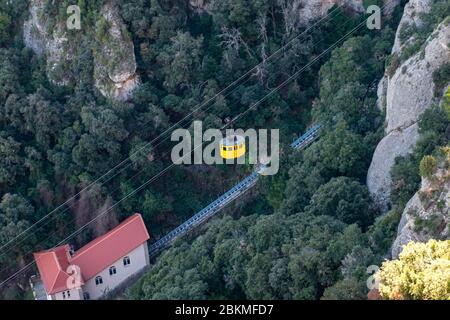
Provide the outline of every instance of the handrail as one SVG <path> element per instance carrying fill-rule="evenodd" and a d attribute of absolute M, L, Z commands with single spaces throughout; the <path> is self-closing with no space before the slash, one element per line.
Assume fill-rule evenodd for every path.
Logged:
<path fill-rule="evenodd" d="M 185 234 L 204 222 L 223 208 L 255 185 L 259 177 L 258 173 L 255 171 L 238 183 L 211 203 L 199 211 L 190 218 L 157 241 L 149 246 L 149 255 L 153 256 L 165 247 L 172 243 L 178 237 Z M 318 137 L 320 128 L 323 127 L 319 124 L 315 124 L 304 134 L 289 145 L 294 149 L 303 149 L 311 143 Z"/>

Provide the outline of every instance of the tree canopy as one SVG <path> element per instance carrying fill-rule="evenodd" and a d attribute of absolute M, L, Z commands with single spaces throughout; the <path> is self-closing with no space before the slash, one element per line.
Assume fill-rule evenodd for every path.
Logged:
<path fill-rule="evenodd" d="M 378 274 L 380 282 L 379 290 L 383 298 L 391 300 L 409 299 L 420 300 L 446 300 L 450 299 L 450 241 L 442 241 L 430 240 L 426 243 L 410 242 L 403 247 L 398 259 L 384 262 Z"/>

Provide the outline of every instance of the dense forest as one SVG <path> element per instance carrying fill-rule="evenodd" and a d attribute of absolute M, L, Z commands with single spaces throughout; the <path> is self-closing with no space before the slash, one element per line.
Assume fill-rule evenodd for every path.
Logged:
<path fill-rule="evenodd" d="M 248 166 L 175 166 L 131 197 L 125 197 L 170 164 L 170 127 L 189 127 L 194 119 L 204 121 L 204 127 L 219 128 L 252 105 L 356 27 L 365 18 L 363 14 L 336 6 L 332 7 L 326 20 L 309 22 L 310 28 L 290 13 L 295 1 L 273 0 L 211 0 L 207 11 L 194 7 L 187 0 L 114 0 L 126 27 L 126 34 L 132 41 L 141 83 L 128 102 L 106 98 L 95 87 L 96 50 L 104 39 L 105 22 L 98 11 L 104 1 L 44 1 L 50 24 L 66 17 L 65 8 L 73 2 L 81 6 L 83 31 L 70 30 L 70 38 L 76 43 L 71 60 L 60 73 L 71 73 L 70 84 L 59 86 L 48 78 L 46 55 L 39 55 L 25 46 L 21 29 L 29 14 L 29 0 L 0 0 L 0 246 L 0 282 L 33 260 L 31 253 L 54 246 L 102 212 L 108 211 L 102 218 L 69 240 L 76 248 L 103 233 L 134 212 L 142 213 L 153 242 L 211 201 L 252 169 Z M 420 183 L 419 164 L 423 156 L 435 153 L 445 144 L 449 123 L 448 112 L 437 106 L 424 113 L 420 122 L 421 140 L 412 155 L 398 160 L 392 172 L 393 180 L 405 182 L 394 191 L 391 211 L 381 216 L 370 198 L 365 181 L 372 154 L 383 133 L 383 112 L 377 108 L 377 84 L 385 71 L 397 63 L 390 55 L 398 22 L 401 16 L 403 1 L 383 23 L 381 30 L 358 29 L 332 50 L 302 71 L 300 75 L 234 124 L 236 128 L 279 128 L 284 149 L 280 172 L 259 182 L 258 193 L 244 205 L 212 220 L 198 236 L 181 239 L 157 258 L 149 272 L 125 294 L 130 299 L 338 299 L 343 298 L 364 299 L 367 294 L 367 266 L 381 263 L 392 243 L 403 208 Z M 287 145 L 313 123 L 324 124 L 320 139 L 302 152 L 289 151 Z M 1 288 L 0 293 L 5 298 L 29 298 L 28 277 L 35 272 L 32 267 Z M 440 6 L 427 20 L 430 30 L 450 12 L 444 1 L 437 1 Z M 257 64 L 257 70 L 209 103 L 205 102 Z M 268 57 L 293 39 L 292 44 L 272 59 Z M 450 71 L 442 70 L 435 81 L 449 77 Z M 108 172 L 127 157 L 130 163 Z M 381 1 L 364 1 L 365 6 Z M 204 102 L 204 108 L 196 110 Z"/>

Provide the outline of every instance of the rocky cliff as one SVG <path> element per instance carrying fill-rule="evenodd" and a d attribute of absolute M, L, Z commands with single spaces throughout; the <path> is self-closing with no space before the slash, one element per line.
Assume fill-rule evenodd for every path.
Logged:
<path fill-rule="evenodd" d="M 67 30 L 66 23 L 67 16 L 62 15 L 58 12 L 65 12 L 65 8 L 60 8 L 53 1 L 43 0 L 32 0 L 29 7 L 30 17 L 24 24 L 24 43 L 37 54 L 45 56 L 47 63 L 47 73 L 49 80 L 58 85 L 74 85 L 76 81 L 74 76 L 68 67 L 71 63 L 77 50 L 76 50 L 82 36 L 92 36 L 96 41 L 89 41 L 94 55 L 94 78 L 96 88 L 105 96 L 119 100 L 128 100 L 131 96 L 132 91 L 139 85 L 139 77 L 136 71 L 136 64 L 133 44 L 123 21 L 118 12 L 117 6 L 114 1 L 106 1 L 100 11 L 99 15 L 95 18 L 96 22 L 95 26 L 88 24 L 83 12 L 81 12 L 81 30 Z"/>
<path fill-rule="evenodd" d="M 394 58 L 384 77 L 380 82 L 378 91 L 379 97 L 378 105 L 385 110 L 386 115 L 385 124 L 385 136 L 378 145 L 374 153 L 367 177 L 367 185 L 373 198 L 383 212 L 388 211 L 391 185 L 390 169 L 394 165 L 396 156 L 404 156 L 412 151 L 419 137 L 417 121 L 418 122 L 420 115 L 435 102 L 435 86 L 433 82 L 433 72 L 446 63 L 450 61 L 450 27 L 448 19 L 439 24 L 432 33 L 421 46 L 417 48 L 414 32 L 408 37 L 405 30 L 409 28 L 420 31 L 422 13 L 427 13 L 433 0 L 411 0 L 406 6 L 397 32 L 392 54 Z M 402 62 L 402 57 L 410 56 Z M 410 50 L 415 50 L 412 56 Z"/>
<path fill-rule="evenodd" d="M 431 239 L 437 239 L 439 240 L 450 239 L 450 176 L 449 155 L 447 155 L 447 160 L 441 162 L 441 166 L 431 178 L 423 178 L 420 190 L 410 199 L 405 208 L 401 220 L 399 224 L 397 237 L 393 244 L 391 252 L 393 258 L 397 259 L 404 245 L 411 241 L 425 242 Z"/>
<path fill-rule="evenodd" d="M 71 80 L 70 75 L 61 71 L 65 62 L 69 64 L 73 57 L 72 46 L 69 45 L 69 41 L 64 22 L 56 22 L 49 18 L 48 5 L 48 1 L 44 0 L 34 0 L 30 2 L 30 16 L 29 20 L 25 21 L 23 31 L 25 45 L 33 50 L 37 54 L 46 56 L 47 64 L 47 75 L 52 82 L 58 85 L 65 85 L 69 84 Z"/>
<path fill-rule="evenodd" d="M 297 20 L 302 24 L 307 24 L 313 20 L 323 16 L 335 5 L 342 6 L 346 9 L 356 12 L 364 12 L 363 0 L 293 0 L 295 1 L 278 0 L 278 1 L 285 12 L 282 13 L 286 15 Z M 196 10 L 209 12 L 214 11 L 214 7 L 222 7 L 221 0 L 189 0 L 189 5 Z M 383 2 L 385 6 L 383 12 L 389 16 L 395 8 L 400 2 L 400 0 L 384 0 Z M 297 16 L 294 18 L 293 15 Z"/>
<path fill-rule="evenodd" d="M 136 63 L 134 51 L 134 46 L 130 36 L 123 23 L 116 6 L 111 3 L 106 3 L 101 10 L 101 17 L 97 24 L 96 28 L 97 42 L 98 46 L 94 51 L 94 73 L 95 85 L 103 95 L 115 98 L 121 100 L 129 100 L 133 91 L 139 84 L 139 77 L 136 72 Z"/>

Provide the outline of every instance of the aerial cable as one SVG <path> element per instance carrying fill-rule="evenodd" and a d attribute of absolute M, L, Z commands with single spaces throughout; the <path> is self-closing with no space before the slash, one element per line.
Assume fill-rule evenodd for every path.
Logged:
<path fill-rule="evenodd" d="M 66 207 L 58 216 L 54 216 L 43 225 L 39 226 L 37 230 L 30 234 L 19 242 L 19 244 L 22 243 L 42 228 L 47 225 L 55 219 L 63 214 L 69 210 L 69 207 Z M 135 174 L 131 177 L 126 180 L 125 183 L 133 180 L 143 172 L 145 168 L 140 170 Z M 42 242 L 48 240 L 55 233 L 50 233 Z M 11 248 L 5 252 L 3 252 L 0 256 L 1 257 L 5 256 L 12 248 Z M 120 186 L 109 193 L 111 195 L 120 189 Z M 115 176 L 131 165 L 131 163 L 126 166 L 126 167 L 121 169 Z M 323 42 L 323 39 L 313 44 L 313 47 L 322 42 Z M 350 19 L 345 22 L 345 26 L 352 20 Z M 235 121 L 230 121 L 228 118 L 227 124 L 229 123 L 231 124 Z M 69 223 L 72 223 L 76 218 L 72 218 Z M 27 255 L 33 251 L 32 249 L 28 252 L 24 254 Z M 164 140 L 159 143 L 155 145 L 155 147 L 160 145 Z M 227 125 L 225 125 L 219 130 L 223 130 Z M 209 106 L 205 111 L 206 111 L 213 106 Z M 63 225 L 66 226 L 69 224 L 68 222 Z M 239 115 L 234 118 L 239 118 Z M 232 94 L 231 92 L 226 95 Z M 248 81 L 248 78 L 244 83 Z"/>
<path fill-rule="evenodd" d="M 307 68 L 308 68 L 327 53 L 336 47 L 340 43 L 366 23 L 367 18 L 363 21 L 325 50 L 306 65 L 300 69 L 263 97 L 238 116 L 229 122 L 231 124 L 249 111 L 253 110 L 270 96 L 279 90 L 292 80 L 297 77 Z M 129 193 L 124 197 L 95 217 L 89 221 L 65 238 L 55 246 L 59 246 L 77 235 L 81 232 L 89 225 L 106 214 L 112 209 L 122 202 L 135 194 L 144 188 L 149 184 L 174 166 L 176 165 L 173 163 Z M 32 266 L 36 261 L 34 260 L 17 271 L 0 283 L 0 287 L 18 275 Z M 204 141 L 202 144 L 191 150 L 190 155 L 198 148 L 203 146 Z M 387 5 L 383 5 L 384 8 Z"/>
<path fill-rule="evenodd" d="M 226 87 L 207 100 L 198 105 L 198 107 L 193 110 L 177 122 L 146 144 L 130 155 L 125 159 L 92 182 L 87 186 L 83 188 L 78 192 L 70 197 L 57 207 L 42 217 L 8 241 L 0 246 L 0 251 L 3 251 L 4 248 L 17 240 L 21 236 L 29 231 L 35 226 L 48 218 L 48 217 L 73 201 L 84 192 L 96 185 L 104 178 L 106 177 L 126 163 L 134 156 L 138 154 L 154 144 L 159 138 L 163 136 L 189 117 L 209 103 L 213 101 L 234 85 L 238 84 L 241 80 L 252 74 L 258 67 L 284 50 L 298 38 L 306 33 L 341 8 L 344 5 L 339 5 L 325 16 L 306 29 L 301 33 L 290 40 L 284 45 L 278 49 L 263 61 L 253 67 Z M 108 178 L 99 184 L 102 185 L 111 180 L 130 166 L 131 162 L 129 164 Z M 231 94 L 236 88 L 232 89 L 225 97 Z M 157 146 L 167 139 L 167 138 L 155 145 Z M 204 111 L 208 110 L 213 106 L 211 105 Z M 144 126 L 150 122 L 150 121 L 144 123 Z M 69 209 L 66 207 L 63 212 Z"/>

